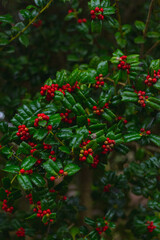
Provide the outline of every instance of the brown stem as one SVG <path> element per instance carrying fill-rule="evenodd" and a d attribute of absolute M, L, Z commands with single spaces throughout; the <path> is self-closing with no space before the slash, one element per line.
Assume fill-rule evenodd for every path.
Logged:
<path fill-rule="evenodd" d="M 145 40 L 147 32 L 149 24 L 149 23 L 151 16 L 152 11 L 154 2 L 156 0 L 151 0 L 148 13 L 146 21 L 145 28 L 143 32 L 143 37 Z M 141 46 L 140 53 L 141 57 L 143 57 L 144 47 L 144 42 Z"/>
<path fill-rule="evenodd" d="M 147 55 L 155 48 L 160 44 L 160 40 L 159 40 L 157 41 L 156 41 L 152 47 L 146 52 L 145 57 Z"/>
<path fill-rule="evenodd" d="M 40 11 L 28 24 L 26 27 L 25 27 L 18 33 L 10 39 L 8 44 L 1 48 L 0 47 L 0 51 L 1 51 L 9 44 L 17 38 L 28 29 L 31 24 L 38 18 L 40 14 L 44 12 L 50 5 L 53 1 L 54 0 L 50 0 Z"/>
<path fill-rule="evenodd" d="M 80 194 L 80 198 L 81 204 L 87 209 L 84 211 L 80 212 L 80 224 L 84 223 L 84 216 L 92 218 L 92 200 L 91 196 L 92 178 L 92 173 L 91 169 L 88 168 L 88 166 L 85 166 L 81 171 L 79 175 L 79 184 Z"/>
<path fill-rule="evenodd" d="M 103 78 L 113 83 L 114 83 L 116 82 L 112 79 L 108 77 L 105 77 Z M 120 82 L 118 82 L 117 85 L 127 86 L 125 85 L 127 84 Z"/>
<path fill-rule="evenodd" d="M 119 24 L 119 31 L 121 35 L 122 39 L 123 37 L 122 26 L 120 13 L 119 8 L 119 1 L 121 0 L 115 0 L 116 10 L 117 19 Z"/>

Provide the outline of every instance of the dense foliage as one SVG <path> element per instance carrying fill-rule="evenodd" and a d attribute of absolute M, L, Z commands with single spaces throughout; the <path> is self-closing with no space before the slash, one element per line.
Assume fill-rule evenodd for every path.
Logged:
<path fill-rule="evenodd" d="M 2 57 L 1 62 L 3 85 L 3 92 L 0 102 L 1 109 L 6 117 L 6 121 L 0 121 L 1 140 L 0 151 L 2 155 L 1 169 L 3 177 L 0 192 L 1 213 L 0 218 L 1 239 L 50 239 L 76 240 L 87 239 L 95 240 L 112 239 L 159 239 L 160 233 L 159 199 L 160 177 L 159 173 L 160 159 L 160 138 L 159 133 L 160 111 L 160 62 L 156 48 L 160 42 L 159 25 L 157 21 L 159 17 L 159 2 L 152 0 L 144 6 L 148 13 L 144 12 L 145 21 L 135 20 L 134 25 L 128 24 L 122 24 L 119 1 L 100 0 L 82 1 L 55 1 L 34 0 L 31 5 L 24 6 L 19 12 L 19 20 L 15 24 L 15 20 L 10 14 L 0 15 L 1 27 L 0 40 Z M 54 7 L 54 14 L 48 11 Z M 153 56 L 148 55 L 155 50 Z M 16 45 L 17 39 L 21 44 Z M 43 82 L 44 77 L 48 79 Z M 30 94 L 34 94 L 32 99 Z"/>

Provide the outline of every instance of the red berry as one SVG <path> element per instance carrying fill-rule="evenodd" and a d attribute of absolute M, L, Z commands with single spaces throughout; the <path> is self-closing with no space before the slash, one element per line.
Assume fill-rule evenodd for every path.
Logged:
<path fill-rule="evenodd" d="M 54 175 L 53 177 L 52 175 L 50 178 L 51 181 L 54 181 L 55 179 Z"/>
<path fill-rule="evenodd" d="M 23 170 L 22 168 L 20 171 L 21 174 L 24 174 L 25 172 L 24 168 Z"/>
<path fill-rule="evenodd" d="M 61 168 L 59 171 L 60 174 L 63 174 L 64 172 L 63 168 L 62 170 Z"/>

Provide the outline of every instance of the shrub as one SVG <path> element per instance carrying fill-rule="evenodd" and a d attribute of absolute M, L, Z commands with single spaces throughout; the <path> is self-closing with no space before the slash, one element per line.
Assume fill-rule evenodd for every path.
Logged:
<path fill-rule="evenodd" d="M 101 32 L 102 22 L 109 21 L 111 26 L 119 29 L 115 35 L 117 42 L 121 47 L 114 51 L 111 56 L 92 56 L 87 64 L 81 64 L 74 66 L 73 70 L 59 70 L 54 77 L 49 77 L 40 88 L 33 101 L 20 106 L 10 123 L 4 121 L 0 122 L 0 129 L 3 134 L 1 140 L 0 151 L 5 161 L 2 168 L 3 172 L 2 186 L 0 190 L 0 198 L 3 212 L 1 216 L 2 221 L 0 225 L 3 239 L 12 239 L 11 232 L 14 231 L 14 239 L 29 236 L 34 239 L 80 239 L 116 239 L 116 233 L 122 239 L 158 239 L 160 235 L 159 204 L 159 185 L 160 137 L 158 133 L 160 102 L 160 60 L 148 56 L 144 59 L 144 43 L 141 39 L 134 41 L 141 44 L 141 56 L 132 50 L 126 55 L 127 35 L 130 31 L 131 25 L 121 25 L 118 2 L 113 6 L 107 1 L 90 1 L 89 5 L 91 17 L 91 27 L 95 34 Z M 77 20 L 77 28 L 87 38 L 91 38 L 92 34 L 88 33 L 89 25 L 85 17 L 80 18 L 74 5 L 67 14 L 66 20 Z M 153 6 L 153 1 L 151 1 L 146 25 L 138 20 L 135 24 L 138 29 L 143 30 L 143 39 L 147 38 L 148 23 Z M 28 6 L 25 10 L 21 10 L 22 16 L 27 19 L 33 6 Z M 44 11 L 52 1 L 48 1 L 48 5 L 43 5 L 43 1 L 34 1 Z M 20 40 L 25 46 L 27 35 L 20 35 Z M 36 28 L 40 27 L 42 22 L 36 18 L 34 24 Z M 2 20 L 4 25 L 9 16 L 5 16 Z M 110 16 L 116 12 L 118 20 Z M 73 3 L 78 9 L 77 1 Z M 76 191 L 72 190 L 72 186 L 76 187 Z M 9 42 L 5 42 L 6 49 Z M 80 37 L 76 35 L 78 42 Z"/>

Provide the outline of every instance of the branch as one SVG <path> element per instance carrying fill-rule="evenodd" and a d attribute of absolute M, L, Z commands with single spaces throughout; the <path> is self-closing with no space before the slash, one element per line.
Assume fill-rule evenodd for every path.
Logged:
<path fill-rule="evenodd" d="M 143 32 L 143 36 L 145 39 L 147 32 L 149 23 L 151 16 L 152 11 L 154 2 L 154 0 L 151 0 L 151 2 L 149 8 L 148 15 L 147 16 L 145 28 Z"/>
<path fill-rule="evenodd" d="M 122 26 L 120 13 L 119 8 L 119 0 L 115 0 L 116 10 L 117 19 L 119 24 L 119 31 L 121 35 L 122 39 L 123 37 Z"/>
<path fill-rule="evenodd" d="M 116 82 L 112 79 L 108 77 L 105 77 L 103 78 L 113 83 L 114 83 Z M 126 84 L 121 82 L 118 82 L 117 85 L 126 86 Z"/>
<path fill-rule="evenodd" d="M 160 44 L 160 40 L 159 40 L 157 41 L 156 41 L 152 47 L 146 52 L 145 57 L 147 55 L 155 48 Z"/>
<path fill-rule="evenodd" d="M 25 27 L 18 33 L 10 39 L 8 44 L 1 48 L 0 47 L 0 51 L 1 51 L 13 41 L 17 38 L 29 28 L 29 27 L 40 15 L 42 13 L 48 8 L 53 1 L 54 0 L 50 0 L 40 11 L 28 24 L 26 27 Z"/>
<path fill-rule="evenodd" d="M 143 32 L 143 37 L 145 40 L 147 32 L 149 24 L 149 23 L 151 16 L 152 11 L 154 2 L 154 0 L 151 0 L 148 13 L 146 21 L 145 28 Z M 140 54 L 142 58 L 143 57 L 144 47 L 144 42 L 141 46 Z"/>

